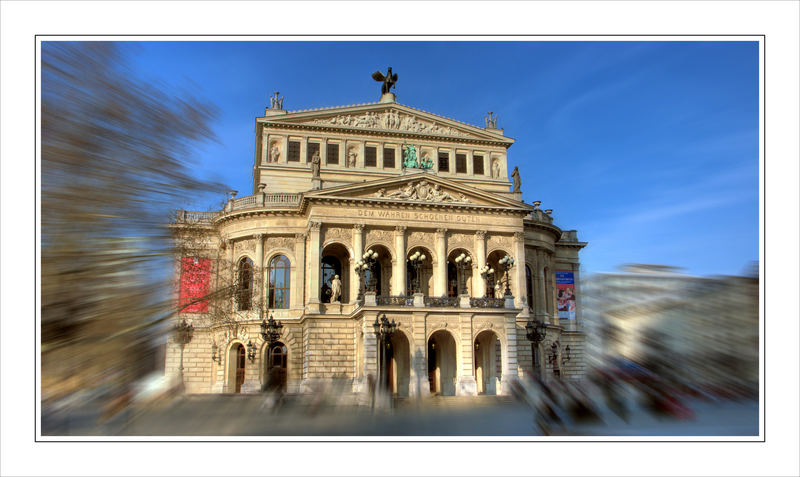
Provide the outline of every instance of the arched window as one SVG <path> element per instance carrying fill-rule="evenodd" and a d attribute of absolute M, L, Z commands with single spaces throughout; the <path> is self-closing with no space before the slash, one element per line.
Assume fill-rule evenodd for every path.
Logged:
<path fill-rule="evenodd" d="M 236 295 L 238 310 L 241 311 L 252 310 L 253 270 L 253 263 L 250 259 L 246 257 L 239 261 L 237 277 L 237 290 Z"/>
<path fill-rule="evenodd" d="M 288 308 L 290 297 L 290 263 L 287 257 L 280 255 L 271 259 L 269 263 L 269 279 L 268 308 L 275 309 Z"/>
<path fill-rule="evenodd" d="M 325 256 L 322 260 L 322 271 L 320 297 L 321 301 L 326 303 L 329 302 L 331 295 L 331 289 L 330 284 L 335 275 L 339 275 L 341 280 L 342 274 L 341 263 L 338 258 L 331 256 Z"/>
<path fill-rule="evenodd" d="M 533 295 L 532 276 L 530 268 L 526 265 L 525 267 L 526 281 L 527 302 L 530 310 L 534 309 L 533 299 Z"/>

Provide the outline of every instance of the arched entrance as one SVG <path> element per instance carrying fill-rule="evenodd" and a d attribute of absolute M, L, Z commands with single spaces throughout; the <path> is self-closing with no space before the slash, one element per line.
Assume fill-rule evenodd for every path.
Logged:
<path fill-rule="evenodd" d="M 458 248 L 451 251 L 448 256 L 447 271 L 447 295 L 450 297 L 458 296 L 460 292 L 473 297 L 472 288 L 472 273 L 474 261 L 469 252 L 462 248 Z M 456 265 L 456 259 L 462 254 L 469 257 L 470 262 L 466 269 Z M 463 285 L 464 289 L 460 290 Z"/>
<path fill-rule="evenodd" d="M 474 342 L 475 372 L 478 394 L 494 395 L 498 394 L 499 384 L 502 374 L 501 344 L 495 332 L 488 330 L 484 330 L 478 334 Z"/>
<path fill-rule="evenodd" d="M 376 296 L 389 296 L 394 293 L 391 289 L 392 263 L 392 256 L 388 249 L 382 245 L 376 244 L 366 248 L 378 254 L 378 257 L 372 271 L 367 270 L 364 275 L 365 284 L 361 284 L 364 286 L 372 279 L 374 274 Z"/>
<path fill-rule="evenodd" d="M 245 377 L 245 348 L 241 343 L 237 343 L 230 348 L 228 355 L 228 392 L 240 393 L 242 384 L 244 383 Z"/>
<path fill-rule="evenodd" d="M 494 274 L 487 282 L 487 294 L 489 297 L 500 298 L 504 297 L 506 282 L 506 277 L 503 266 L 498 262 L 504 257 L 509 254 L 502 250 L 495 250 L 488 255 L 487 260 L 487 265 L 494 270 Z"/>
<path fill-rule="evenodd" d="M 392 394 L 402 397 L 409 397 L 410 368 L 410 349 L 408 341 L 404 334 L 398 331 L 392 334 L 390 341 L 390 347 L 388 351 L 389 375 L 389 384 Z"/>
<path fill-rule="evenodd" d="M 432 255 L 430 251 L 424 247 L 417 246 L 410 249 L 407 254 L 406 259 L 407 272 L 406 295 L 410 296 L 417 292 L 421 293 L 425 296 L 431 296 L 433 287 L 433 278 Z M 425 257 L 421 262 L 419 269 L 419 277 L 416 276 L 417 270 L 408 260 L 408 256 L 409 258 L 417 253 Z"/>
<path fill-rule="evenodd" d="M 452 335 L 442 329 L 433 333 L 428 340 L 427 346 L 428 352 L 428 374 L 431 393 L 446 396 L 455 396 L 455 383 L 457 366 L 456 359 L 456 345 Z"/>
<path fill-rule="evenodd" d="M 321 266 L 319 298 L 322 303 L 330 303 L 332 298 L 332 282 L 337 274 L 341 282 L 341 295 L 338 301 L 342 303 L 349 303 L 349 290 L 350 286 L 349 267 L 349 254 L 346 248 L 342 245 L 338 243 L 332 243 L 325 247 L 322 253 Z"/>
<path fill-rule="evenodd" d="M 267 353 L 264 386 L 264 390 L 269 391 L 285 391 L 287 382 L 288 348 L 281 342 L 276 342 L 269 346 Z"/>

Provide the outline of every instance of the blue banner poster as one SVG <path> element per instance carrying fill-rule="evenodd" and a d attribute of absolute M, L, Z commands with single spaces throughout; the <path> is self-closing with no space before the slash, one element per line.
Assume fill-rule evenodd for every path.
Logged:
<path fill-rule="evenodd" d="M 560 319 L 568 319 L 572 320 L 576 319 L 576 300 L 574 282 L 574 273 L 570 271 L 556 271 L 557 300 L 558 310 L 558 315 Z"/>

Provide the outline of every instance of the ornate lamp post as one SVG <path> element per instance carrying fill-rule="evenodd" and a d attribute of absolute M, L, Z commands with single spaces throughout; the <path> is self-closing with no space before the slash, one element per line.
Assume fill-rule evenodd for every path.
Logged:
<path fill-rule="evenodd" d="M 261 328 L 261 335 L 263 340 L 270 345 L 276 342 L 280 337 L 281 331 L 283 327 L 282 323 L 279 321 L 275 321 L 272 315 L 270 314 L 268 322 L 262 319 Z"/>
<path fill-rule="evenodd" d="M 480 269 L 480 275 L 484 278 L 486 285 L 486 293 L 485 295 L 487 299 L 489 296 L 489 291 L 492 290 L 492 295 L 494 298 L 494 283 L 495 275 L 494 277 L 495 270 L 487 265 Z"/>
<path fill-rule="evenodd" d="M 388 374 L 385 370 L 386 364 L 386 351 L 392 334 L 396 331 L 397 325 L 394 320 L 389 322 L 385 314 L 379 320 L 377 316 L 373 326 L 377 345 L 379 350 L 378 363 L 378 380 L 379 386 L 388 387 Z"/>
<path fill-rule="evenodd" d="M 511 294 L 509 278 L 509 273 L 510 269 L 514 266 L 515 260 L 512 256 L 507 255 L 499 260 L 499 264 L 503 267 L 505 275 L 505 296 L 510 296 Z"/>
<path fill-rule="evenodd" d="M 426 254 L 421 254 L 418 250 L 408 258 L 408 263 L 413 267 L 414 271 L 414 278 L 412 282 L 413 290 L 414 293 L 421 293 L 420 278 L 421 268 L 425 259 L 426 259 Z"/>
<path fill-rule="evenodd" d="M 455 263 L 458 270 L 458 295 L 467 295 L 465 280 L 466 271 L 471 267 L 472 258 L 464 253 L 462 253 L 457 257 L 455 259 Z"/>
<path fill-rule="evenodd" d="M 183 359 L 185 345 L 191 341 L 194 329 L 191 321 L 187 322 L 188 321 L 184 318 L 179 322 L 174 325 L 175 340 L 180 346 L 180 361 L 179 368 L 181 389 L 183 389 L 184 384 Z"/>
<path fill-rule="evenodd" d="M 373 272 L 375 264 L 379 255 L 371 249 L 363 254 L 362 258 L 356 261 L 356 269 L 359 274 L 361 282 L 365 285 L 367 292 L 375 293 L 375 289 L 377 282 L 377 280 Z M 364 274 L 367 270 L 371 271 L 368 283 L 364 283 Z"/>
<path fill-rule="evenodd" d="M 531 347 L 533 366 L 537 377 L 541 377 L 538 353 L 538 344 L 545 339 L 547 328 L 546 323 L 536 320 L 528 320 L 525 327 L 526 329 L 526 337 L 531 343 Z"/>

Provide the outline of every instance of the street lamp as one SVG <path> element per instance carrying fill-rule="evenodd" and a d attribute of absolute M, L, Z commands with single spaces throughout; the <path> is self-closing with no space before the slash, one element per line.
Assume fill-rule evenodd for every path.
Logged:
<path fill-rule="evenodd" d="M 256 345 L 254 344 L 252 340 L 249 340 L 247 347 L 248 353 L 247 355 L 250 362 L 254 361 L 256 357 L 257 351 Z"/>
<path fill-rule="evenodd" d="M 505 274 L 505 285 L 506 287 L 505 292 L 505 296 L 510 296 L 511 292 L 509 284 L 509 273 L 510 269 L 514 266 L 515 260 L 512 256 L 507 255 L 499 260 L 499 264 L 503 267 Z"/>
<path fill-rule="evenodd" d="M 180 384 L 182 388 L 184 386 L 183 359 L 185 345 L 191 341 L 194 329 L 192 323 L 184 318 L 179 322 L 174 325 L 175 341 L 180 344 L 180 362 L 179 366 L 180 378 Z"/>
<path fill-rule="evenodd" d="M 366 286 L 366 291 L 374 293 L 377 282 L 376 278 L 372 272 L 375 264 L 379 255 L 371 249 L 370 249 L 362 255 L 362 258 L 356 261 L 356 270 L 360 277 L 361 282 Z M 370 273 L 370 277 L 368 282 L 364 284 L 364 275 L 369 269 Z"/>
<path fill-rule="evenodd" d="M 495 270 L 488 265 L 486 265 L 480 269 L 480 275 L 484 278 L 486 285 L 486 298 L 490 297 L 489 296 L 489 291 L 494 289 Z M 492 295 L 494 298 L 494 292 L 492 291 Z"/>
<path fill-rule="evenodd" d="M 384 369 L 386 366 L 386 350 L 389 344 L 389 340 L 397 328 L 394 318 L 390 323 L 385 314 L 379 319 L 376 315 L 376 319 L 373 325 L 374 331 L 376 338 L 376 343 L 380 351 L 378 366 L 378 381 L 379 385 L 388 387 L 388 374 Z"/>
<path fill-rule="evenodd" d="M 412 280 L 413 290 L 414 293 L 421 293 L 420 279 L 422 278 L 420 276 L 421 272 L 420 271 L 424 261 L 426 259 L 426 255 L 421 253 L 420 251 L 417 251 L 408 258 L 408 262 L 414 270 L 414 279 Z"/>
<path fill-rule="evenodd" d="M 547 326 L 544 322 L 536 320 L 528 320 L 525 326 L 526 330 L 526 337 L 531 343 L 531 347 L 533 366 L 537 377 L 541 377 L 539 366 L 538 351 L 538 344 L 546 338 Z"/>
<path fill-rule="evenodd" d="M 262 339 L 270 345 L 276 342 L 280 338 L 281 332 L 283 326 L 280 321 L 275 321 L 271 313 L 268 321 L 262 319 L 261 328 L 261 333 Z"/>
<path fill-rule="evenodd" d="M 455 258 L 455 264 L 459 271 L 458 278 L 459 295 L 467 294 L 465 280 L 466 271 L 471 265 L 472 260 L 471 257 L 462 252 L 460 255 Z"/>

